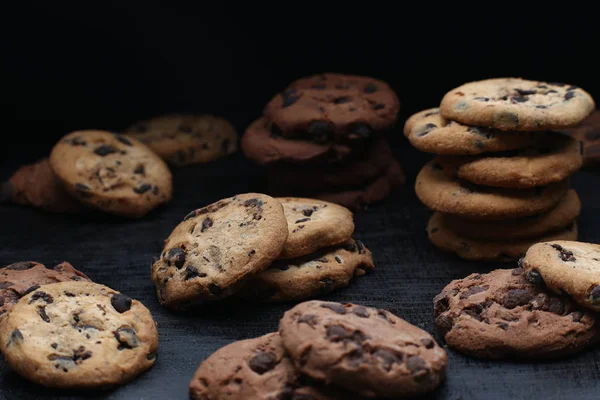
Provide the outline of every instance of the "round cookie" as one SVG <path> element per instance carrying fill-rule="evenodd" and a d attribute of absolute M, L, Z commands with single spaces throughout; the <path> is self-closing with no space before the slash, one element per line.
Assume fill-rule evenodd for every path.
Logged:
<path fill-rule="evenodd" d="M 133 137 L 144 143 L 162 158 L 172 165 L 179 166 L 208 163 L 237 152 L 238 144 L 238 137 L 234 126 L 223 118 L 207 114 L 167 114 L 143 121 L 138 122 L 126 129 L 124 133 Z"/>
<path fill-rule="evenodd" d="M 267 195 L 255 193 L 246 193 L 227 198 L 191 212 L 175 228 L 166 240 L 162 254 L 152 265 L 152 279 L 156 287 L 160 303 L 170 308 L 179 309 L 187 308 L 202 300 L 217 300 L 229 296 L 242 285 L 243 281 L 264 270 L 279 256 L 288 237 L 288 229 L 283 207 L 279 201 Z"/>
<path fill-rule="evenodd" d="M 31 261 L 13 263 L 0 269 L 0 319 L 4 317 L 17 302 L 20 298 L 37 289 L 42 285 L 66 281 L 90 281 L 89 277 L 77 270 L 69 262 L 63 262 L 51 268 L 47 268 L 42 264 Z"/>
<path fill-rule="evenodd" d="M 578 242 L 573 239 L 544 240 L 530 247 L 522 261 L 522 265 L 527 272 L 527 277 L 531 282 L 547 288 L 557 293 L 564 293 L 570 296 L 578 303 L 590 309 L 600 312 L 600 245 L 592 243 Z"/>
<path fill-rule="evenodd" d="M 430 334 L 384 310 L 352 304 L 343 304 L 313 300 L 299 304 L 286 312 L 280 322 L 280 333 L 283 345 L 300 371 L 317 380 L 338 386 L 366 397 L 390 397 L 395 398 L 420 395 L 434 390 L 446 376 L 447 358 L 445 351 L 438 345 Z"/>
<path fill-rule="evenodd" d="M 239 293 L 241 297 L 262 302 L 275 302 L 300 301 L 326 294 L 347 286 L 353 278 L 362 276 L 375 268 L 371 252 L 366 248 L 360 240 L 356 241 L 352 239 L 341 245 L 317 251 L 316 253 L 294 259 L 277 261 L 266 270 L 250 280 Z"/>
<path fill-rule="evenodd" d="M 571 189 L 565 198 L 559 202 L 557 206 L 544 213 L 517 219 L 509 219 L 494 221 L 468 219 L 449 214 L 440 214 L 441 225 L 460 236 L 480 240 L 488 240 L 497 241 L 539 237 L 546 234 L 563 230 L 572 224 L 580 214 L 581 208 L 581 203 L 576 191 Z"/>
<path fill-rule="evenodd" d="M 582 147 L 578 141 L 569 137 L 558 134 L 553 137 L 548 137 L 542 146 L 517 151 L 506 154 L 491 154 L 484 156 L 438 156 L 435 161 L 442 165 L 447 174 L 477 184 L 496 187 L 519 188 L 528 188 L 542 186 L 562 181 L 578 171 L 583 165 Z"/>
<path fill-rule="evenodd" d="M 160 205 L 169 202 L 172 196 L 172 175 L 166 163 L 146 146 L 133 138 L 98 130 L 74 131 L 61 139 L 52 149 L 49 160 L 51 168 L 70 194 L 83 203 L 108 213 L 133 218 L 140 218 Z"/>
<path fill-rule="evenodd" d="M 486 274 L 472 274 L 462 279 L 452 281 L 434 299 L 435 322 L 449 347 L 470 356 L 485 359 L 541 359 L 564 356 L 576 353 L 598 342 L 600 338 L 596 314 L 580 307 L 568 298 L 545 292 L 527 281 L 522 267 L 515 269 L 499 269 Z"/>
<path fill-rule="evenodd" d="M 289 234 L 278 259 L 289 259 L 310 254 L 319 249 L 340 244 L 351 238 L 354 231 L 354 224 L 352 212 L 346 208 L 335 204 L 314 199 L 304 198 L 283 197 L 276 199 L 282 204 L 287 222 Z"/>
<path fill-rule="evenodd" d="M 593 98 L 584 90 L 575 86 L 562 83 L 549 83 L 518 78 L 495 78 L 479 81 L 466 83 L 448 92 L 443 98 L 440 105 L 440 110 L 443 117 L 468 125 L 488 127 L 506 131 L 535 131 L 565 129 L 577 124 L 589 115 L 596 108 Z"/>
<path fill-rule="evenodd" d="M 596 109 L 593 113 L 575 127 L 565 130 L 564 133 L 568 134 L 582 142 L 583 150 L 584 164 L 587 166 L 596 166 L 600 161 L 600 111 Z"/>
<path fill-rule="evenodd" d="M 417 113 L 408 118 L 404 127 L 404 134 L 408 139 L 412 146 L 423 152 L 444 155 L 476 155 L 488 152 L 495 152 L 521 149 L 530 147 L 544 140 L 546 134 L 541 132 L 504 132 L 499 130 L 465 125 L 445 118 L 440 113 L 439 108 L 432 108 Z"/>
<path fill-rule="evenodd" d="M 575 221 L 565 229 L 555 232 L 549 233 L 536 237 L 516 239 L 508 238 L 504 240 L 492 241 L 487 241 L 483 239 L 472 239 L 465 237 L 453 232 L 445 225 L 444 216 L 440 213 L 436 211 L 430 219 L 427 228 L 428 237 L 435 246 L 446 251 L 456 253 L 459 257 L 470 260 L 482 260 L 508 262 L 514 262 L 524 255 L 530 246 L 541 241 L 556 240 L 576 240 L 578 236 L 578 228 Z"/>
<path fill-rule="evenodd" d="M 400 103 L 397 96 L 387 83 L 370 77 L 329 73 L 303 78 L 291 83 L 282 93 L 275 95 L 264 109 L 264 115 L 287 137 L 309 137 L 326 143 L 335 137 L 360 138 L 368 138 L 380 131 L 390 128 L 396 123 L 400 107 Z"/>
<path fill-rule="evenodd" d="M 61 282 L 43 286 L 20 299 L 0 326 L 0 348 L 8 365 L 26 379 L 44 386 L 74 389 L 86 389 L 110 387 L 129 382 L 151 367 L 155 363 L 158 344 L 158 333 L 150 312 L 141 303 L 105 286 L 89 282 Z"/>
<path fill-rule="evenodd" d="M 537 214 L 548 210 L 555 206 L 568 192 L 568 181 L 563 181 L 546 186 L 527 189 L 495 188 L 477 185 L 446 176 L 440 163 L 430 161 L 421 170 L 416 179 L 415 188 L 416 194 L 422 203 L 432 210 L 477 219 L 495 220 L 509 218 L 517 218 Z"/>

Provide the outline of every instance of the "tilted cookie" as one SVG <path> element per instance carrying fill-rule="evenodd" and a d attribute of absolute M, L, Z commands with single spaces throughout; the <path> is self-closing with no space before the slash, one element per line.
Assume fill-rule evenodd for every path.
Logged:
<path fill-rule="evenodd" d="M 288 237 L 288 229 L 283 207 L 279 201 L 267 195 L 255 193 L 246 193 L 222 200 L 189 213 L 184 219 L 172 232 L 165 242 L 164 249 L 160 257 L 152 266 L 152 279 L 156 287 L 160 303 L 170 308 L 186 308 L 201 300 L 216 300 L 229 296 L 241 286 L 245 280 L 264 270 L 279 256 Z"/>
<path fill-rule="evenodd" d="M 445 351 L 438 345 L 430 334 L 384 310 L 353 304 L 344 304 L 312 300 L 298 305 L 287 311 L 281 320 L 279 330 L 283 345 L 299 370 L 312 378 L 338 386 L 367 397 L 388 397 L 395 398 L 420 395 L 434 390 L 446 376 L 447 358 Z"/>
<path fill-rule="evenodd" d="M 172 196 L 172 176 L 168 167 L 162 159 L 155 154 L 145 145 L 133 138 L 104 131 L 88 130 L 72 132 L 61 139 L 53 148 L 49 159 L 51 168 L 67 190 L 71 194 L 83 203 L 105 212 L 127 217 L 140 218 L 160 205 L 169 202 Z"/>
<path fill-rule="evenodd" d="M 531 282 L 547 288 L 557 293 L 563 293 L 567 294 L 580 304 L 596 311 L 600 311 L 600 245 L 594 243 L 578 242 L 573 239 L 554 240 L 545 240 L 531 246 L 522 261 L 522 265 L 527 272 L 527 277 Z"/>
<path fill-rule="evenodd" d="M 238 147 L 238 137 L 235 129 L 232 124 L 223 118 L 207 114 L 168 114 L 135 123 L 123 132 L 137 139 L 148 146 L 157 154 L 172 165 L 180 166 L 196 164 L 208 163 L 236 152 Z"/>
<path fill-rule="evenodd" d="M 563 356 L 576 353 L 597 343 L 600 338 L 597 315 L 580 307 L 568 298 L 545 292 L 526 280 L 523 268 L 516 269 L 499 269 L 486 274 L 473 274 L 461 279 L 452 281 L 434 299 L 435 323 L 450 348 L 473 357 L 488 359 L 520 358 L 525 359 L 540 359 Z"/>
<path fill-rule="evenodd" d="M 89 282 L 61 282 L 43 286 L 20 299 L 0 326 L 0 349 L 8 365 L 26 379 L 44 386 L 74 389 L 111 387 L 129 382 L 154 365 L 158 343 L 158 333 L 150 312 L 141 303 L 105 286 Z"/>
<path fill-rule="evenodd" d="M 564 130 L 565 133 L 581 141 L 583 148 L 584 165 L 589 166 L 597 166 L 600 160 L 600 110 L 595 110 L 592 114 L 575 127 Z"/>
<path fill-rule="evenodd" d="M 596 108 L 593 98 L 584 90 L 575 86 L 562 83 L 551 83 L 514 78 L 495 78 L 486 80 L 467 83 L 449 91 L 443 98 L 440 105 L 441 115 L 448 119 L 455 120 L 463 124 L 495 128 L 506 131 L 535 131 L 565 129 L 576 125 L 590 114 Z"/>

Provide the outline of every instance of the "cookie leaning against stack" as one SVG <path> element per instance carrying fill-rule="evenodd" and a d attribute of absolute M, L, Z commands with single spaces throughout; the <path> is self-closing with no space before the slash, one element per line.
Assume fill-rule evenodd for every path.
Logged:
<path fill-rule="evenodd" d="M 436 247 L 455 253 L 464 259 L 511 261 L 519 259 L 530 246 L 540 241 L 557 240 L 576 240 L 578 236 L 576 220 L 581 207 L 577 193 L 569 188 L 569 178 L 583 166 L 582 148 L 578 141 L 560 132 L 576 125 L 587 117 L 595 107 L 594 100 L 587 92 L 574 86 L 558 83 L 550 83 L 513 78 L 499 78 L 468 83 L 448 92 L 441 101 L 440 107 L 419 112 L 410 117 L 405 123 L 404 133 L 412 145 L 422 151 L 437 155 L 418 174 L 415 186 L 416 194 L 425 205 L 435 211 L 427 227 L 428 237 Z"/>

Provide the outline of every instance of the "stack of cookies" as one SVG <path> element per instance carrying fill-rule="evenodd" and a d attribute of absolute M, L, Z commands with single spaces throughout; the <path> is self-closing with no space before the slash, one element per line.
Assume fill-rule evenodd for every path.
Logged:
<path fill-rule="evenodd" d="M 357 210 L 386 198 L 395 188 L 404 183 L 403 171 L 393 155 L 383 134 L 395 125 L 400 107 L 400 103 L 395 93 L 386 83 L 376 79 L 360 76 L 328 73 L 299 79 L 291 83 L 283 92 L 276 95 L 266 106 L 261 117 L 249 126 L 242 138 L 241 148 L 248 158 L 266 169 L 270 194 L 281 196 L 297 196 L 323 199 Z"/>
<path fill-rule="evenodd" d="M 353 239 L 354 223 L 351 211 L 339 205 L 315 199 L 295 198 L 275 198 L 259 193 L 246 193 L 222 200 L 188 214 L 166 240 L 164 250 L 152 264 L 152 279 L 156 287 L 160 303 L 171 309 L 187 309 L 203 302 L 235 296 L 239 298 L 263 302 L 298 301 L 326 294 L 348 285 L 354 277 L 359 277 L 374 269 L 372 254 L 360 240 Z"/>
<path fill-rule="evenodd" d="M 435 213 L 430 220 L 427 229 L 429 237 L 435 246 L 454 253 L 466 259 L 511 261 L 520 258 L 531 245 L 537 242 L 555 240 L 576 240 L 578 234 L 576 222 L 581 206 L 576 192 L 570 188 L 569 177 L 581 168 L 583 163 L 581 142 L 558 131 L 575 126 L 587 117 L 595 107 L 594 101 L 588 93 L 576 86 L 511 78 L 503 78 L 468 83 L 450 91 L 443 98 L 440 107 L 419 112 L 406 121 L 404 132 L 412 145 L 422 151 L 437 155 L 418 174 L 415 187 L 418 198 Z"/>
<path fill-rule="evenodd" d="M 251 399 L 317 399 L 321 400 L 375 398 L 404 398 L 424 395 L 433 391 L 445 380 L 448 362 L 446 353 L 430 334 L 385 310 L 357 305 L 313 300 L 302 303 L 287 311 L 279 323 L 279 330 L 257 338 L 238 341 L 222 347 L 201 363 L 189 385 L 190 398 L 195 400 L 216 399 L 242 400 Z"/>

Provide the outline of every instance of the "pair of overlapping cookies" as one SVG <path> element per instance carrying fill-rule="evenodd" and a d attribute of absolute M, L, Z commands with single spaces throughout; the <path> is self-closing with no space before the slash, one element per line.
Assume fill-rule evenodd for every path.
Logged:
<path fill-rule="evenodd" d="M 49 387 L 74 389 L 107 388 L 127 383 L 152 367 L 156 360 L 158 345 L 158 332 L 150 311 L 138 301 L 103 285 L 92 282 L 89 277 L 65 261 L 51 268 L 36 262 L 18 262 L 0 269 L 0 349 L 7 364 L 20 375 L 33 382 Z"/>
<path fill-rule="evenodd" d="M 256 338 L 237 341 L 222 347 L 201 363 L 189 385 L 190 397 L 195 400 L 220 399 L 241 400 L 252 399 L 261 400 L 282 399 L 305 400 L 323 400 L 381 398 L 397 399 L 423 395 L 435 390 L 446 377 L 447 355 L 430 334 L 385 310 L 358 305 L 312 300 L 300 304 L 287 311 L 280 320 L 278 331 Z"/>
<path fill-rule="evenodd" d="M 569 178 L 583 166 L 582 147 L 578 140 L 559 132 L 575 126 L 588 117 L 595 107 L 593 98 L 582 89 L 572 85 L 534 81 L 512 78 L 503 78 L 468 83 L 452 90 L 444 96 L 439 108 L 422 111 L 410 117 L 405 124 L 404 132 L 413 146 L 422 151 L 435 154 L 435 158 L 423 167 L 417 177 L 415 187 L 417 196 L 426 206 L 435 211 L 429 222 L 427 229 L 429 238 L 435 246 L 454 253 L 465 259 L 516 261 L 534 243 L 553 240 L 576 240 L 578 236 L 577 220 L 581 206 L 576 192 L 569 189 Z"/>
<path fill-rule="evenodd" d="M 329 73 L 299 79 L 290 83 L 284 91 L 274 96 L 266 106 L 261 117 L 250 125 L 242 137 L 241 148 L 247 157 L 257 164 L 265 167 L 268 181 L 268 194 L 280 196 L 310 197 L 330 201 L 357 210 L 382 200 L 405 181 L 401 165 L 395 160 L 384 134 L 396 124 L 400 103 L 395 93 L 387 83 L 368 77 Z"/>
<path fill-rule="evenodd" d="M 187 309 L 207 301 L 218 300 L 233 296 L 263 302 L 297 301 L 325 294 L 348 285 L 354 277 L 362 276 L 374 268 L 372 254 L 360 240 L 353 239 L 354 225 L 352 211 L 336 204 L 314 199 L 296 198 L 276 198 L 258 193 L 246 193 L 224 199 L 189 213 L 167 238 L 161 255 L 153 261 L 151 274 L 160 303 L 171 309 Z"/>

